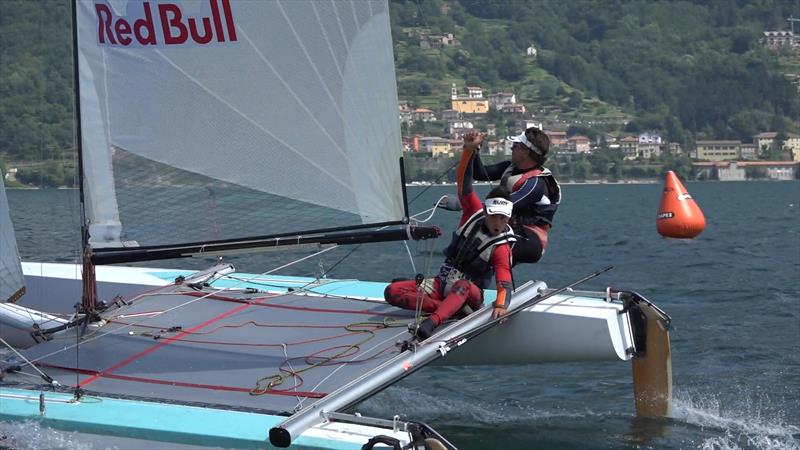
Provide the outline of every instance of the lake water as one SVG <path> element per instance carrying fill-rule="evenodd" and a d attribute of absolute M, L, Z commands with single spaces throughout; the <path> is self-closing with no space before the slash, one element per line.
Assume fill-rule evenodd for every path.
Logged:
<path fill-rule="evenodd" d="M 531 278 L 546 280 L 550 287 L 559 287 L 610 264 L 613 270 L 581 287 L 602 290 L 608 285 L 640 291 L 672 316 L 674 412 L 667 420 L 643 420 L 635 418 L 630 363 L 545 364 L 509 367 L 454 368 L 426 368 L 359 406 L 361 413 L 386 417 L 398 412 L 433 425 L 461 449 L 800 449 L 800 182 L 744 182 L 740 183 L 687 183 L 687 187 L 706 215 L 707 227 L 703 234 L 691 241 L 663 239 L 655 231 L 655 217 L 662 189 L 660 185 L 566 185 L 548 251 L 540 264 L 517 266 L 514 276 L 518 283 Z M 75 191 L 7 191 L 21 252 L 24 260 L 75 262 L 78 249 Z M 337 249 L 318 258 L 286 269 L 282 273 L 313 276 L 330 269 L 329 277 L 383 281 L 415 274 L 403 243 L 389 243 Z M 408 243 L 417 272 L 431 272 L 438 266 L 445 240 L 440 239 L 431 250 L 428 243 Z M 300 256 L 268 254 L 229 258 L 239 270 L 260 273 Z M 410 187 L 411 213 L 429 208 L 441 194 L 454 192 L 453 186 Z M 60 446 L 103 449 L 101 444 L 50 435 L 37 428 L 34 447 Z M 441 225 L 449 236 L 459 215 L 439 210 L 430 222 Z M 182 260 L 150 263 L 154 266 L 202 268 L 208 261 Z"/>

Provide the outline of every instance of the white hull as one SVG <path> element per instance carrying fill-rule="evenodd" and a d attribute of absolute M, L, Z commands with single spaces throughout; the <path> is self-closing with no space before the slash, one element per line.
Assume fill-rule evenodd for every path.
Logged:
<path fill-rule="evenodd" d="M 630 360 L 633 347 L 633 332 L 628 314 L 620 314 L 623 305 L 606 301 L 600 293 L 573 293 L 556 295 L 520 313 L 512 320 L 488 331 L 463 348 L 456 349 L 439 363 L 449 365 L 478 364 L 519 364 L 564 361 Z M 69 264 L 41 263 L 22 263 L 28 289 L 26 295 L 18 302 L 19 306 L 52 313 L 70 314 L 81 296 L 80 266 Z M 97 266 L 96 271 L 99 299 L 109 301 L 118 295 L 125 296 L 169 283 L 176 273 L 189 272 L 172 270 L 108 266 Z M 36 343 L 33 338 L 20 332 L 20 310 L 9 305 L 0 305 L 0 337 L 12 331 L 15 345 L 25 347 Z M 384 285 L 380 283 L 358 282 L 335 294 L 383 301 L 377 295 Z M 271 281 L 291 283 L 290 277 L 270 277 Z M 51 320 L 53 316 L 27 316 L 39 320 Z"/>

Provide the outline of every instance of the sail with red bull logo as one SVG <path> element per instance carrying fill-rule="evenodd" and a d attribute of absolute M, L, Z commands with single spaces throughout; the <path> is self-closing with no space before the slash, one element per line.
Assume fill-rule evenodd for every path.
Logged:
<path fill-rule="evenodd" d="M 163 45 L 180 45 L 190 41 L 199 44 L 207 44 L 213 41 L 218 42 L 237 41 L 236 28 L 232 14 L 230 0 L 208 0 L 210 16 L 190 16 L 185 12 L 180 3 L 172 3 L 142 2 L 139 15 L 129 10 L 130 15 L 120 16 L 115 14 L 109 3 L 95 3 L 94 7 L 97 19 L 97 44 L 128 46 L 133 44 L 158 46 Z"/>

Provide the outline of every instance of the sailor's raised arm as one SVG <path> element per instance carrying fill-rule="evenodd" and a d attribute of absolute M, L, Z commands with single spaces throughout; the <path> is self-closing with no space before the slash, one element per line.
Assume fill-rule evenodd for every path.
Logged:
<path fill-rule="evenodd" d="M 504 161 L 494 164 L 488 165 L 484 165 L 481 159 L 479 152 L 476 152 L 476 154 L 473 158 L 473 171 L 474 179 L 480 181 L 493 181 L 501 179 L 504 172 L 511 163 L 511 160 Z"/>
<path fill-rule="evenodd" d="M 464 143 L 463 150 L 456 174 L 458 198 L 462 208 L 462 221 L 469 217 L 483 207 L 473 188 L 473 167 L 472 160 L 479 150 L 485 134 L 475 131 L 469 131 L 464 136 Z"/>

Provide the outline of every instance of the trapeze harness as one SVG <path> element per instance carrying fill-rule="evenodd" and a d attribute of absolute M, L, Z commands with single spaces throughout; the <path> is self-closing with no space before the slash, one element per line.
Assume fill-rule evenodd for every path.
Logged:
<path fill-rule="evenodd" d="M 514 203 L 514 213 L 510 222 L 511 227 L 520 234 L 525 231 L 535 234 L 541 240 L 543 249 L 547 247 L 548 232 L 552 226 L 555 213 L 561 200 L 560 186 L 548 169 L 534 169 L 514 175 L 514 164 L 507 166 L 501 177 L 500 185 L 505 187 L 511 192 Z M 539 182 L 544 183 L 545 190 L 540 200 L 534 202 L 532 198 L 526 201 L 526 197 L 534 193 Z M 527 181 L 533 178 L 537 179 L 529 186 L 525 186 Z"/>
<path fill-rule="evenodd" d="M 449 293 L 456 281 L 466 279 L 472 282 L 482 290 L 489 284 L 494 273 L 494 268 L 491 262 L 491 256 L 497 246 L 504 244 L 513 244 L 516 240 L 510 226 L 506 226 L 506 230 L 497 236 L 492 236 L 485 230 L 483 225 L 485 217 L 483 209 L 476 212 L 462 225 L 454 232 L 450 243 L 444 252 L 446 259 L 439 272 L 440 286 L 443 298 Z"/>

